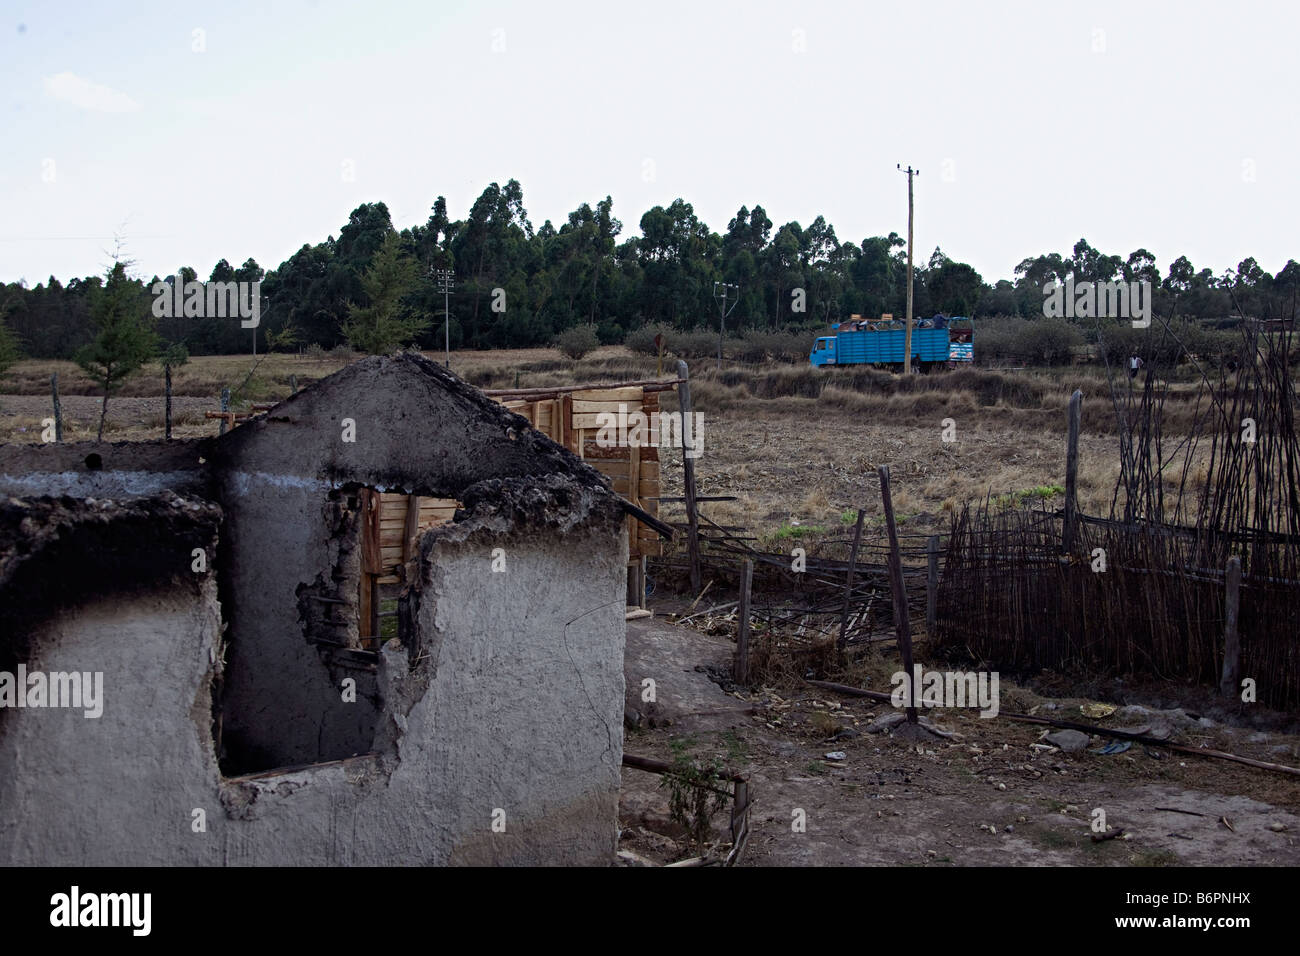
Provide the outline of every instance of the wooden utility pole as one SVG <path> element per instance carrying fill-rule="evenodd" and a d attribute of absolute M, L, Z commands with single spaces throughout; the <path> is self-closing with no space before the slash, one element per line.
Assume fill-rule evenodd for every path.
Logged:
<path fill-rule="evenodd" d="M 909 166 L 905 171 L 908 178 L 908 242 L 905 343 L 904 370 L 905 374 L 911 373 L 911 363 L 913 320 L 913 178 L 920 172 Z M 901 163 L 896 167 L 902 171 Z"/>

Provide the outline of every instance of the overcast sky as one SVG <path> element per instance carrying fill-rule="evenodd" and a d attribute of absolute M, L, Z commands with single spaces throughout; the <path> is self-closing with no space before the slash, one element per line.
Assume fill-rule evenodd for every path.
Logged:
<path fill-rule="evenodd" d="M 0 63 L 5 121 L 0 127 L 0 280 L 37 282 L 103 272 L 117 232 L 145 278 L 191 264 L 205 278 L 219 258 L 274 267 L 300 247 L 334 234 L 362 201 L 385 201 L 398 229 L 425 222 L 437 194 L 460 219 L 488 182 L 518 179 L 535 226 L 611 194 L 627 238 L 648 208 L 681 197 L 718 233 L 741 205 L 761 204 L 776 225 L 826 216 L 842 242 L 907 230 L 906 181 L 895 164 L 916 165 L 916 250 L 924 261 L 936 245 L 995 282 L 1027 256 L 1070 249 L 1081 236 L 1108 254 L 1148 247 L 1164 270 L 1180 254 L 1218 274 L 1252 254 L 1271 273 L 1300 252 L 1298 9 L 1295 3 L 882 3 L 566 2 L 472 3 L 321 0 L 73 3 L 0 0 Z"/>

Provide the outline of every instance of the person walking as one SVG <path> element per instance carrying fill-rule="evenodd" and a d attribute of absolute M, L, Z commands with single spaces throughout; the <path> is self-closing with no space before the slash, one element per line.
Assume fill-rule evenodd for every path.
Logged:
<path fill-rule="evenodd" d="M 1129 363 L 1130 373 L 1130 379 L 1135 379 L 1139 369 L 1144 365 L 1143 360 L 1137 355 L 1135 354 L 1130 357 Z"/>

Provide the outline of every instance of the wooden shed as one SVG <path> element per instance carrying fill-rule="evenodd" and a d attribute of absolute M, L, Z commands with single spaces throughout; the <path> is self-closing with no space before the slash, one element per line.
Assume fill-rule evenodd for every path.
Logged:
<path fill-rule="evenodd" d="M 650 445 L 602 447 L 596 441 L 600 413 L 640 410 L 648 417 L 659 410 L 660 392 L 676 390 L 676 380 L 590 386 L 489 390 L 483 393 L 526 419 L 536 429 L 580 457 L 611 479 L 612 490 L 651 516 L 657 516 L 660 491 L 659 448 Z M 365 643 L 377 643 L 381 618 L 393 613 L 380 609 L 383 599 L 403 583 L 403 568 L 414 552 L 419 535 L 427 529 L 451 521 L 460 501 L 371 491 L 362 495 L 363 522 L 360 609 L 360 635 Z M 645 607 L 645 558 L 662 554 L 660 533 L 631 515 L 628 521 L 629 561 L 629 606 Z"/>

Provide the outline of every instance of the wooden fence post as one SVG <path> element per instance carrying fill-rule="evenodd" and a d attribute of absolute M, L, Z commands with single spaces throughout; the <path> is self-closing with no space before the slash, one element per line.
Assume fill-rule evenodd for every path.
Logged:
<path fill-rule="evenodd" d="M 1081 420 L 1081 391 L 1075 390 L 1069 401 L 1064 524 L 1062 538 L 1062 554 L 1071 555 L 1077 528 L 1077 487 L 1078 445 Z"/>
<path fill-rule="evenodd" d="M 53 373 L 50 380 L 52 395 L 55 430 L 55 442 L 62 442 L 63 437 L 59 395 L 57 381 L 58 377 L 57 373 Z"/>
<path fill-rule="evenodd" d="M 750 607 L 753 571 L 753 560 L 746 558 L 743 564 L 741 579 L 739 609 L 739 627 L 733 678 L 737 684 L 746 684 L 749 679 L 749 649 Z"/>
<path fill-rule="evenodd" d="M 890 489 L 890 474 L 888 465 L 880 465 L 878 470 L 889 541 L 888 563 L 893 596 L 895 622 L 906 679 L 911 691 L 906 713 L 908 722 L 917 723 L 916 701 L 919 689 L 915 686 L 908 602 L 902 571 L 901 558 Z"/>
<path fill-rule="evenodd" d="M 172 376 L 171 365 L 164 362 L 165 384 L 165 440 L 170 440 L 172 437 Z"/>
<path fill-rule="evenodd" d="M 690 578 L 692 593 L 698 595 L 701 587 L 701 578 L 694 462 L 689 453 L 693 437 L 693 422 L 687 363 L 680 359 L 677 363 L 679 405 L 682 418 L 682 427 L 684 482 L 684 494 L 687 513 L 688 531 L 687 543 L 690 568 Z"/>
<path fill-rule="evenodd" d="M 1239 557 L 1234 555 L 1228 559 L 1226 571 L 1225 620 L 1225 647 L 1220 690 L 1224 696 L 1235 696 L 1238 690 L 1240 675 L 1240 641 L 1238 628 L 1241 575 L 1241 562 Z"/>
<path fill-rule="evenodd" d="M 939 538 L 936 534 L 927 539 L 927 586 L 926 627 L 927 637 L 933 638 L 936 625 L 937 610 L 938 565 Z"/>
<path fill-rule="evenodd" d="M 846 646 L 848 616 L 851 605 L 852 588 L 857 556 L 859 551 L 865 514 L 865 509 L 858 509 L 853 542 L 850 553 L 846 578 L 844 602 L 842 610 L 837 648 L 842 654 Z"/>
<path fill-rule="evenodd" d="M 226 414 L 229 410 L 230 402 L 230 388 L 223 388 L 221 394 L 221 412 Z M 224 435 L 227 425 L 227 417 L 222 417 L 219 429 L 219 435 Z"/>
<path fill-rule="evenodd" d="M 730 825 L 730 833 L 733 847 L 739 843 L 743 835 L 744 821 L 749 809 L 748 781 L 737 779 L 733 783 L 733 801 Z"/>

